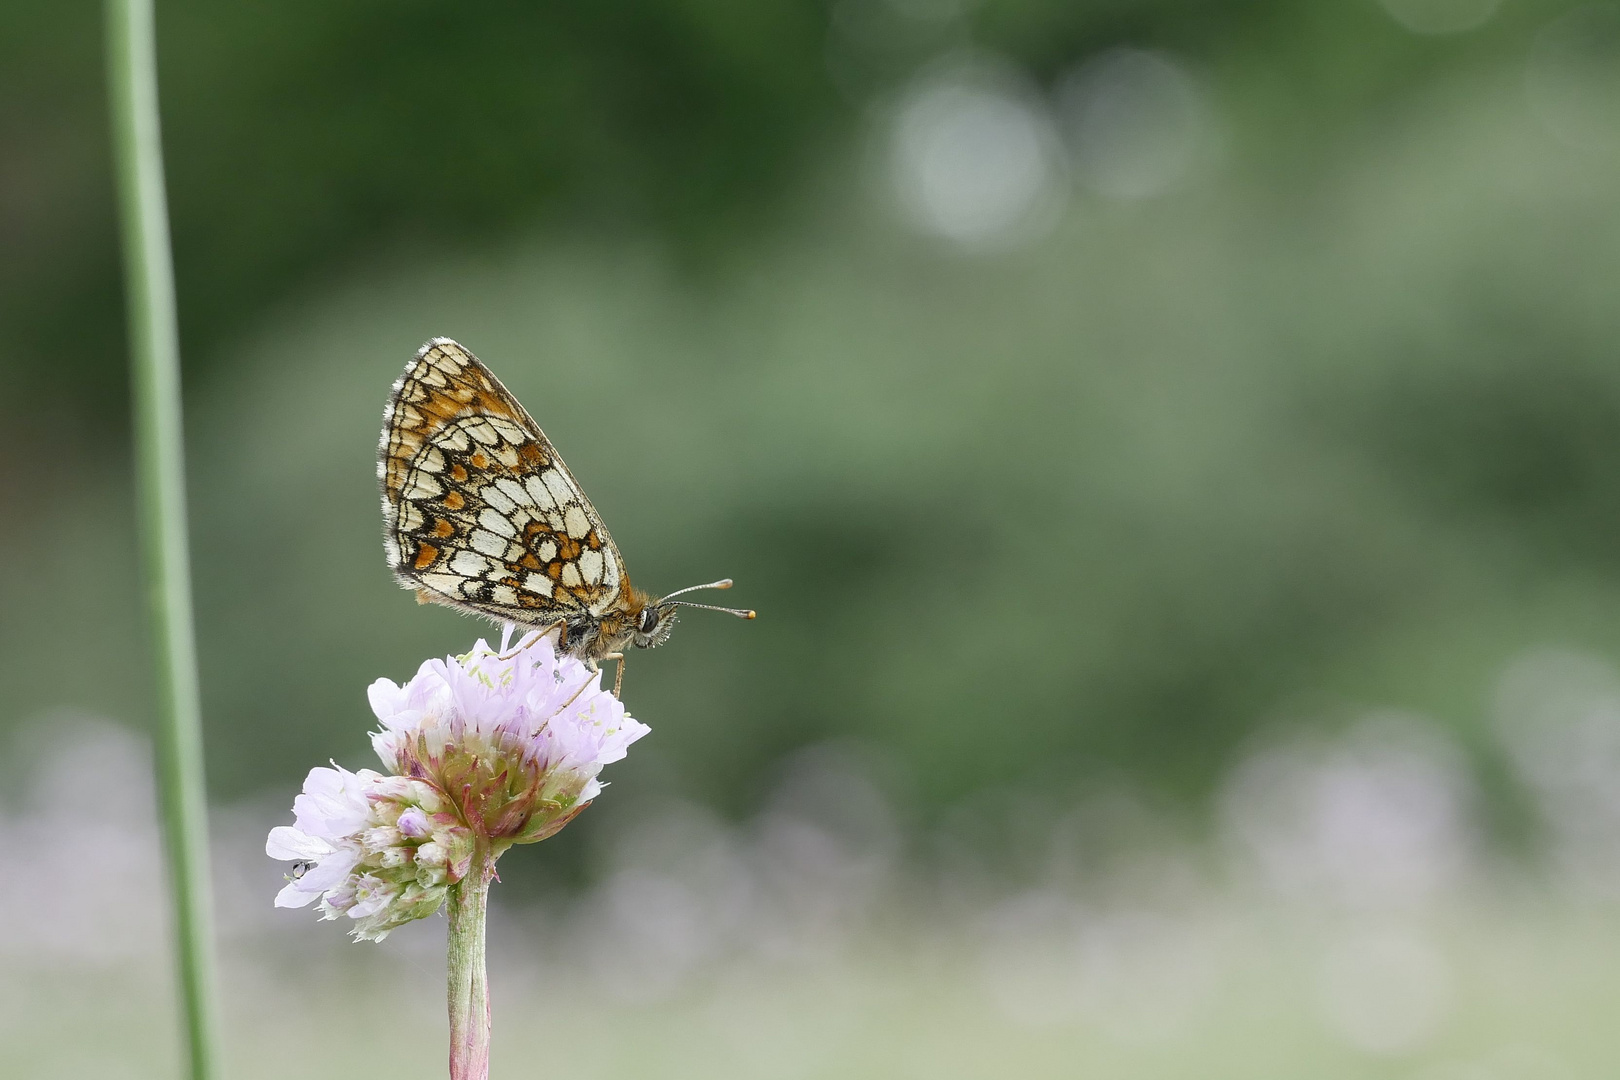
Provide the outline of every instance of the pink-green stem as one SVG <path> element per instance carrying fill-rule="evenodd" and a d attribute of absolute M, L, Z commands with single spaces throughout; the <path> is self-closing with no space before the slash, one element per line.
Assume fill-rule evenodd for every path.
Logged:
<path fill-rule="evenodd" d="M 493 857 L 488 841 L 479 840 L 467 875 L 450 892 L 447 956 L 450 1039 L 449 1072 L 451 1080 L 487 1080 L 489 1064 L 490 1022 L 486 965 L 485 927 L 489 884 L 493 876 Z"/>

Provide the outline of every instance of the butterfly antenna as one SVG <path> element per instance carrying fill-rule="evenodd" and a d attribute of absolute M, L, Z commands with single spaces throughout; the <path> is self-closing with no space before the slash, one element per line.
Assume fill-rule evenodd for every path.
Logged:
<path fill-rule="evenodd" d="M 687 606 L 731 614 L 740 618 L 751 620 L 756 618 L 756 611 L 749 609 L 735 609 L 684 601 L 674 601 L 675 606 Z"/>
<path fill-rule="evenodd" d="M 715 582 L 691 586 L 673 592 L 661 598 L 659 602 L 667 601 L 674 597 L 694 591 L 709 589 L 729 589 L 733 584 L 732 579 L 722 579 Z"/>

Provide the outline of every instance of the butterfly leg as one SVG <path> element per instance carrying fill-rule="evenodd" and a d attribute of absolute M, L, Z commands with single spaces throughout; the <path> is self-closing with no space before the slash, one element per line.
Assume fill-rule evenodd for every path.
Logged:
<path fill-rule="evenodd" d="M 621 698 L 622 683 L 625 664 L 625 655 L 621 652 L 607 653 L 602 659 L 617 660 L 614 695 L 617 700 Z"/>
<path fill-rule="evenodd" d="M 554 646 L 557 652 L 561 652 L 561 642 L 567 631 L 566 623 L 561 620 L 543 628 L 530 629 L 508 650 L 498 654 L 500 659 L 505 660 L 514 656 L 543 637 L 550 635 L 555 631 L 558 636 Z"/>

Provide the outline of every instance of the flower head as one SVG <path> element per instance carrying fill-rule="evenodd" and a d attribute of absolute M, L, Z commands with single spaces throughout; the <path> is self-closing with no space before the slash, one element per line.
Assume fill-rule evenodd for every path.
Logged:
<path fill-rule="evenodd" d="M 320 768 L 311 771 L 295 804 L 296 824 L 272 829 L 265 848 L 270 857 L 295 861 L 299 870 L 276 898 L 277 906 L 305 906 L 318 898 L 325 918 L 354 918 L 356 938 L 380 940 L 395 927 L 438 910 L 449 887 L 466 875 L 476 845 L 486 845 L 492 859 L 513 844 L 534 842 L 555 834 L 601 792 L 601 767 L 624 757 L 630 744 L 649 731 L 600 685 L 601 676 L 574 658 L 557 656 L 547 638 L 536 636 L 501 654 L 480 640 L 468 655 L 426 662 L 404 687 L 382 678 L 369 688 L 371 706 L 381 724 L 372 744 L 388 773 Z"/>

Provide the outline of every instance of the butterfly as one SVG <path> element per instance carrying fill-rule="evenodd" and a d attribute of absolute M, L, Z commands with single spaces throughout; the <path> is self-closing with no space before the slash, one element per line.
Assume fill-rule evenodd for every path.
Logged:
<path fill-rule="evenodd" d="M 622 661 L 626 647 L 653 648 L 669 638 L 679 605 L 716 610 L 752 620 L 755 612 L 674 600 L 692 590 L 731 587 L 729 579 L 683 589 L 656 599 L 632 586 L 621 555 L 599 515 L 541 428 L 487 367 L 465 348 L 449 338 L 435 338 L 421 347 L 390 390 L 379 447 L 378 475 L 381 485 L 386 559 L 400 585 L 416 592 L 418 600 L 556 635 L 557 649 L 592 664 L 607 658 Z"/>

